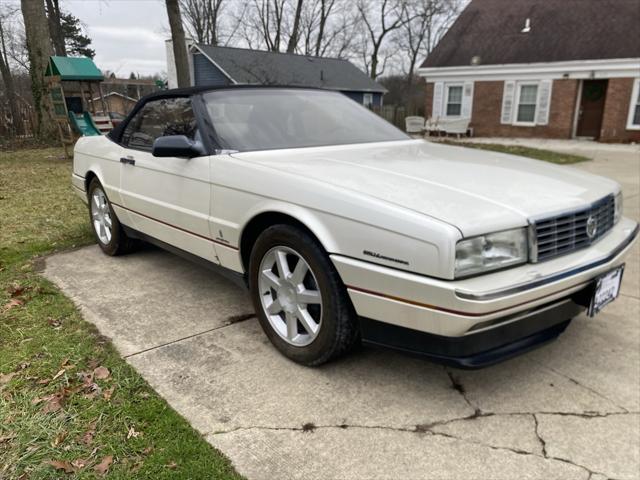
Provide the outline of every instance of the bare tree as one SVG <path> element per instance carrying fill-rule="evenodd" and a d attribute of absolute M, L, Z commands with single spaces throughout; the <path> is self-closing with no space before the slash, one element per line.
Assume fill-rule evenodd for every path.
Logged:
<path fill-rule="evenodd" d="M 66 51 L 65 40 L 61 22 L 61 13 L 58 0 L 46 0 L 46 9 L 48 24 L 55 55 L 61 56 L 65 56 L 67 55 Z"/>
<path fill-rule="evenodd" d="M 254 0 L 255 9 L 258 16 L 258 20 L 256 24 L 258 32 L 267 48 L 267 50 L 276 52 L 280 51 L 280 47 L 284 32 L 284 20 L 286 0 Z"/>
<path fill-rule="evenodd" d="M 53 52 L 50 41 L 50 37 L 44 5 L 43 1 L 21 0 L 21 8 L 23 16 L 29 60 L 31 83 L 36 121 L 36 137 L 42 137 L 48 134 L 52 129 L 50 122 L 45 123 L 45 118 L 50 116 L 45 97 L 47 93 L 47 89 L 44 76 L 48 61 Z"/>
<path fill-rule="evenodd" d="M 297 0 L 297 2 L 294 16 L 294 20 L 292 30 L 289 39 L 287 47 L 287 53 L 294 53 L 297 47 L 300 30 L 300 22 L 303 4 L 303 0 Z"/>
<path fill-rule="evenodd" d="M 357 9 L 364 28 L 364 37 L 360 42 L 360 54 L 371 78 L 375 79 L 384 72 L 386 64 L 391 54 L 383 52 L 383 46 L 388 37 L 412 19 L 407 13 L 407 0 L 381 0 L 374 2 L 367 0 L 358 0 Z M 382 55 L 382 66 L 380 61 Z"/>
<path fill-rule="evenodd" d="M 353 40 L 353 28 L 356 22 L 350 0 L 314 0 L 306 3 L 302 13 L 300 33 L 302 40 L 302 47 L 298 49 L 306 55 L 344 57 L 349 56 L 348 52 Z"/>
<path fill-rule="evenodd" d="M 12 128 L 16 134 L 23 134 L 23 126 L 19 111 L 13 75 L 11 71 L 9 60 L 6 33 L 3 25 L 6 21 L 7 17 L 4 12 L 0 12 L 0 73 L 4 86 L 5 92 L 12 118 Z"/>
<path fill-rule="evenodd" d="M 186 44 L 185 35 L 182 22 L 178 0 L 166 0 L 166 5 L 172 39 L 172 44 L 176 69 L 176 74 L 178 87 L 186 87 L 190 85 L 190 79 L 188 59 L 188 54 Z"/>
<path fill-rule="evenodd" d="M 227 3 L 226 0 L 179 0 L 183 18 L 190 33 L 198 43 L 203 43 L 213 45 L 219 45 L 221 38 L 221 33 L 220 28 L 223 17 L 223 6 Z"/>

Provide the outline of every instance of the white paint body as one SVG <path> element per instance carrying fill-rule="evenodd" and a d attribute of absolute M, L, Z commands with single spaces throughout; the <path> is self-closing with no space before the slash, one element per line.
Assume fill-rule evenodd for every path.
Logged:
<path fill-rule="evenodd" d="M 464 335 L 478 323 L 526 310 L 582 288 L 598 274 L 622 263 L 630 245 L 604 264 L 539 287 L 480 301 L 467 299 L 557 274 L 611 255 L 633 233 L 636 223 L 623 217 L 607 235 L 588 248 L 544 262 L 522 266 L 463 280 L 454 280 L 455 245 L 461 238 L 525 226 L 533 219 L 583 207 L 621 189 L 616 182 L 566 167 L 493 152 L 434 144 L 418 140 L 238 153 L 192 158 L 157 158 L 148 153 L 126 149 L 104 137 L 83 137 L 75 147 L 73 184 L 86 201 L 86 176 L 97 175 L 121 223 L 174 246 L 238 272 L 245 272 L 239 245 L 245 226 L 260 213 L 277 212 L 289 215 L 305 225 L 317 237 L 338 270 L 359 315 L 431 333 L 452 336 Z M 134 156 L 136 166 L 120 163 L 121 156 Z M 372 257 L 363 251 L 375 252 L 390 259 Z"/>

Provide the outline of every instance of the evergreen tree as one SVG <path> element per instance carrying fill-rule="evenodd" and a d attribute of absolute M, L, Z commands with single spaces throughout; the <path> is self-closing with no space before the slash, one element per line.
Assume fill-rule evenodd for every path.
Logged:
<path fill-rule="evenodd" d="M 75 56 L 85 56 L 91 58 L 95 57 L 95 50 L 90 47 L 92 40 L 85 34 L 80 21 L 78 18 L 69 13 L 61 13 L 60 18 L 61 29 L 65 40 L 66 51 L 68 55 Z"/>

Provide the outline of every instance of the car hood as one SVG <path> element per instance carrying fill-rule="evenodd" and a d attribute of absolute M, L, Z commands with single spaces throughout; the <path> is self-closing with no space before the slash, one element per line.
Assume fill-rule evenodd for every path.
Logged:
<path fill-rule="evenodd" d="M 456 226 L 464 236 L 469 236 L 527 225 L 529 220 L 584 206 L 616 191 L 619 187 L 616 182 L 568 167 L 490 151 L 432 143 L 420 140 L 238 153 L 234 157 L 257 163 L 270 168 L 323 182 L 424 214 Z"/>

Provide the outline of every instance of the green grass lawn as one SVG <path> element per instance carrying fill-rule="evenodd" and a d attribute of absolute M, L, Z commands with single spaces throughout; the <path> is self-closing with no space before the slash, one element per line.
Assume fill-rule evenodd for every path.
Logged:
<path fill-rule="evenodd" d="M 42 255 L 92 243 L 86 207 L 72 192 L 70 184 L 71 163 L 63 158 L 62 149 L 40 149 L 0 153 L 0 479 L 95 478 L 106 474 L 108 478 L 213 478 L 217 479 L 240 478 L 227 459 L 212 447 L 147 384 L 117 353 L 111 344 L 90 324 L 84 321 L 75 306 L 52 284 L 38 274 Z"/>
<path fill-rule="evenodd" d="M 444 140 L 443 143 L 459 146 L 493 151 L 532 158 L 558 164 L 570 164 L 582 162 L 591 160 L 584 156 L 534 148 L 522 146 L 482 143 L 466 142 L 468 141 L 461 142 L 450 140 Z"/>

